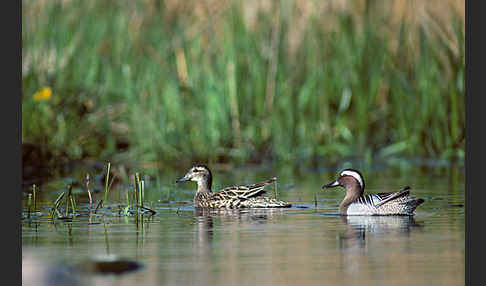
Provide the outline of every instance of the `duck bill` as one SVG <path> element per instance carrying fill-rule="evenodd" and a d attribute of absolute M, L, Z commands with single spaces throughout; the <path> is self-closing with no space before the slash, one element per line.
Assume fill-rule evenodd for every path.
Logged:
<path fill-rule="evenodd" d="M 338 180 L 336 180 L 328 184 L 322 186 L 322 189 L 328 188 L 332 188 L 335 187 L 340 186 L 340 184 Z"/>
<path fill-rule="evenodd" d="M 188 181 L 190 180 L 190 176 L 187 174 L 184 175 L 184 176 L 176 180 L 176 183 L 180 183 L 183 182 Z"/>

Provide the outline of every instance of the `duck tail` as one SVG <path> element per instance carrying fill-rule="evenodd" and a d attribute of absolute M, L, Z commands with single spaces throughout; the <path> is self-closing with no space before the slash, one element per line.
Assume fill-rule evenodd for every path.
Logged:
<path fill-rule="evenodd" d="M 278 178 L 274 177 L 272 178 L 271 178 L 265 181 L 261 182 L 251 185 L 249 186 L 265 186 L 272 183 L 276 181 L 277 179 Z"/>
<path fill-rule="evenodd" d="M 421 204 L 425 201 L 424 200 L 420 198 L 413 198 L 413 197 L 406 201 L 407 210 L 409 213 L 413 213 L 416 208 Z"/>
<path fill-rule="evenodd" d="M 414 209 L 424 202 L 424 200 L 420 198 L 412 198 L 409 200 L 409 204 L 414 207 Z"/>

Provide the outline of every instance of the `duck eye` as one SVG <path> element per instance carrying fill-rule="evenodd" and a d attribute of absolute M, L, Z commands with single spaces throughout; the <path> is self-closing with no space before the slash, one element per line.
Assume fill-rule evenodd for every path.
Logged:
<path fill-rule="evenodd" d="M 199 172 L 201 170 L 195 169 L 194 168 L 193 172 Z"/>

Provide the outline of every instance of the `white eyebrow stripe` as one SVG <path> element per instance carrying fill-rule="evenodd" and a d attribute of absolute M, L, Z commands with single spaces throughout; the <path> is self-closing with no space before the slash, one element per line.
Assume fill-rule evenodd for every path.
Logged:
<path fill-rule="evenodd" d="M 344 171 L 341 173 L 341 177 L 342 176 L 346 175 L 354 177 L 359 183 L 362 189 L 363 187 L 363 181 L 361 177 L 358 173 L 351 171 Z"/>

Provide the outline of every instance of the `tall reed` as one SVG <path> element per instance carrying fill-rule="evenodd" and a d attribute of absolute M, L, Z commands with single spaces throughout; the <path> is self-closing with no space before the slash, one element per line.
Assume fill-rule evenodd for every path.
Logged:
<path fill-rule="evenodd" d="M 24 2 L 22 38 L 23 69 L 22 76 L 22 142 L 37 142 L 56 155 L 66 154 L 72 158 L 99 156 L 134 158 L 138 160 L 174 162 L 199 160 L 212 161 L 256 161 L 267 159 L 309 161 L 322 158 L 334 163 L 349 155 L 370 159 L 396 156 L 442 158 L 463 158 L 465 135 L 465 66 L 463 1 L 448 0 L 440 7 L 428 1 L 420 3 L 423 14 L 408 8 L 408 1 L 339 1 L 330 1 L 328 5 L 286 1 L 270 1 L 268 7 L 240 1 L 218 2 L 208 10 L 200 10 L 202 3 L 182 4 L 147 0 L 134 2 L 65 1 Z M 52 99 L 37 103 L 31 95 L 45 85 L 53 87 Z M 213 11 L 211 15 L 200 11 Z"/>

